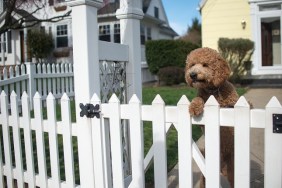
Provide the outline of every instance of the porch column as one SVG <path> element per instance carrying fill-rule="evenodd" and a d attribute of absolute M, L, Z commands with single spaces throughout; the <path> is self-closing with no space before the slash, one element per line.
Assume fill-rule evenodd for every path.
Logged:
<path fill-rule="evenodd" d="M 142 10 L 142 1 L 138 0 L 120 0 L 120 8 L 117 10 L 116 15 L 117 18 L 120 19 L 120 27 L 121 43 L 129 46 L 129 61 L 126 67 L 127 101 L 132 97 L 135 93 L 142 102 L 142 89 L 141 66 L 141 53 L 140 30 L 140 20 L 143 18 L 144 14 Z"/>
<path fill-rule="evenodd" d="M 5 46 L 4 35 L 7 33 L 3 33 L 1 36 L 1 62 L 4 67 L 5 65 L 5 53 L 4 48 L 5 50 Z"/>
<path fill-rule="evenodd" d="M 27 39 L 28 29 L 26 28 L 23 29 L 24 34 L 23 38 L 24 36 L 24 44 L 23 48 L 25 49 L 23 49 L 24 53 L 24 62 L 32 61 L 28 59 L 28 51 L 27 47 L 28 49 L 27 44 Z"/>
<path fill-rule="evenodd" d="M 76 109 L 76 119 L 78 126 L 78 133 L 79 165 L 81 187 L 90 188 L 95 188 L 94 173 L 93 149 L 92 138 L 92 133 L 91 118 L 80 117 L 80 109 L 79 104 L 81 103 L 85 104 L 90 102 L 92 96 L 95 92 L 99 97 L 100 93 L 99 68 L 98 39 L 97 9 L 102 6 L 102 0 L 74 0 L 68 2 L 68 5 L 72 7 L 72 24 L 73 46 L 74 74 L 75 95 Z"/>

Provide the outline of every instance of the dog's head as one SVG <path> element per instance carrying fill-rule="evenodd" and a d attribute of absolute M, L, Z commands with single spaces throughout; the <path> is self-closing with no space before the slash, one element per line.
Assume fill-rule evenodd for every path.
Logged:
<path fill-rule="evenodd" d="M 190 53 L 187 57 L 186 64 L 185 73 L 185 77 L 186 81 L 191 87 L 198 88 L 218 88 L 223 83 L 227 80 L 230 74 L 230 68 L 227 62 L 222 58 L 218 52 L 212 49 L 208 48 L 198 48 Z"/>

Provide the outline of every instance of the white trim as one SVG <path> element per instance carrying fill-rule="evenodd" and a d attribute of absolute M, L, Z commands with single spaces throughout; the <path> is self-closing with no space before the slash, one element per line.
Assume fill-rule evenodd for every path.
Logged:
<path fill-rule="evenodd" d="M 280 17 L 280 32 L 282 28 L 281 25 L 282 18 L 282 14 L 281 10 L 263 11 L 259 11 L 259 6 L 262 5 L 276 3 L 281 3 L 281 7 L 282 5 L 282 1 L 280 0 L 275 1 L 255 0 L 250 0 L 251 14 L 252 27 L 252 31 L 253 39 L 255 43 L 255 50 L 253 56 L 253 64 L 254 66 L 252 70 L 252 75 L 257 75 L 274 74 L 272 75 L 278 74 L 282 74 L 282 63 L 281 61 L 281 65 L 269 66 L 262 66 L 261 51 L 261 27 L 260 23 L 262 18 L 279 17 Z M 282 55 L 282 51 L 281 49 L 281 53 Z"/>

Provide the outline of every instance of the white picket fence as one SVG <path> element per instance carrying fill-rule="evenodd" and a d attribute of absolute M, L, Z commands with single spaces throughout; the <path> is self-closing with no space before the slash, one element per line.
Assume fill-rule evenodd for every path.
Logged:
<path fill-rule="evenodd" d="M 66 63 L 58 64 L 53 63 L 43 64 L 39 64 L 27 63 L 25 64 L 17 65 L 3 68 L 3 72 L 0 72 L 0 89 L 4 91 L 8 95 L 10 95 L 12 91 L 16 92 L 18 96 L 20 96 L 27 91 L 29 96 L 34 96 L 35 92 L 39 92 L 43 99 L 45 100 L 49 92 L 52 92 L 54 96 L 58 99 L 62 97 L 63 93 L 67 93 L 68 96 L 72 97 L 74 96 L 73 71 L 73 64 Z"/>
<path fill-rule="evenodd" d="M 206 178 L 206 188 L 220 187 L 220 144 L 220 126 L 231 126 L 235 128 L 235 187 L 250 187 L 250 128 L 261 128 L 265 130 L 265 148 L 264 187 L 282 187 L 282 134 L 273 133 L 273 114 L 282 114 L 282 106 L 274 96 L 269 102 L 264 109 L 250 109 L 248 102 L 242 96 L 233 108 L 220 108 L 214 97 L 210 97 L 206 103 L 203 116 L 196 118 L 191 118 L 188 113 L 189 100 L 184 96 L 179 100 L 177 106 L 166 106 L 159 94 L 150 105 L 142 105 L 138 98 L 134 95 L 128 104 L 121 104 L 116 96 L 112 96 L 108 103 L 101 103 L 96 94 L 92 97 L 91 104 L 100 104 L 100 118 L 88 118 L 92 125 L 92 131 L 86 134 L 91 134 L 93 140 L 87 146 L 93 146 L 94 170 L 93 174 L 89 174 L 89 178 L 95 177 L 95 187 L 115 187 L 120 188 L 127 187 L 145 187 L 144 171 L 154 159 L 154 169 L 155 187 L 166 188 L 167 184 L 166 134 L 172 123 L 178 132 L 179 185 L 180 188 L 193 187 L 192 159 L 193 158 Z M 17 187 L 24 187 L 25 182 L 31 187 L 80 187 L 75 181 L 75 175 L 73 147 L 73 138 L 84 135 L 78 134 L 79 125 L 71 121 L 70 108 L 70 101 L 66 93 L 61 98 L 61 121 L 56 120 L 55 96 L 50 93 L 47 98 L 47 119 L 43 118 L 42 98 L 39 93 L 35 94 L 33 101 L 35 112 L 31 119 L 29 97 L 25 92 L 22 97 L 22 114 L 20 114 L 17 99 L 17 95 L 13 92 L 10 98 L 11 102 L 11 113 L 8 108 L 8 97 L 3 91 L 0 96 L 1 104 L 0 121 L 3 141 L 0 152 L 0 187 L 12 188 L 16 179 Z M 130 130 L 131 177 L 126 179 L 123 170 L 123 154 L 121 120 L 127 120 Z M 192 124 L 205 124 L 205 159 L 202 155 L 192 138 Z M 143 121 L 152 121 L 153 144 L 147 155 L 144 158 Z M 110 137 L 103 135 L 103 129 L 109 125 Z M 64 169 L 66 179 L 62 180 L 60 173 L 60 167 Z M 63 150 L 63 165 L 59 160 L 59 150 Z M 50 165 L 46 161 L 46 149 L 48 149 L 50 158 Z M 104 150 L 102 145 L 109 141 L 110 146 Z M 62 135 L 63 141 L 59 141 L 58 135 Z M 48 165 L 51 169 L 51 175 L 48 175 Z M 45 148 L 48 141 L 50 149 Z M 36 142 L 36 149 L 33 146 L 32 142 Z M 78 152 L 81 147 L 86 145 L 78 145 Z M 48 132 L 48 140 L 44 135 Z M 87 163 L 90 161 L 82 161 Z"/>

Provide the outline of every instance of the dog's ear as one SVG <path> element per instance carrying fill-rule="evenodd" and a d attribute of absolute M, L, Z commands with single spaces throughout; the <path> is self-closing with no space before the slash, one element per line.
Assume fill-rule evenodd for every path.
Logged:
<path fill-rule="evenodd" d="M 221 57 L 218 57 L 217 60 L 216 66 L 214 70 L 214 76 L 213 83 L 215 87 L 219 87 L 222 84 L 227 80 L 228 80 L 229 76 L 231 72 L 231 70 L 228 63 Z"/>

